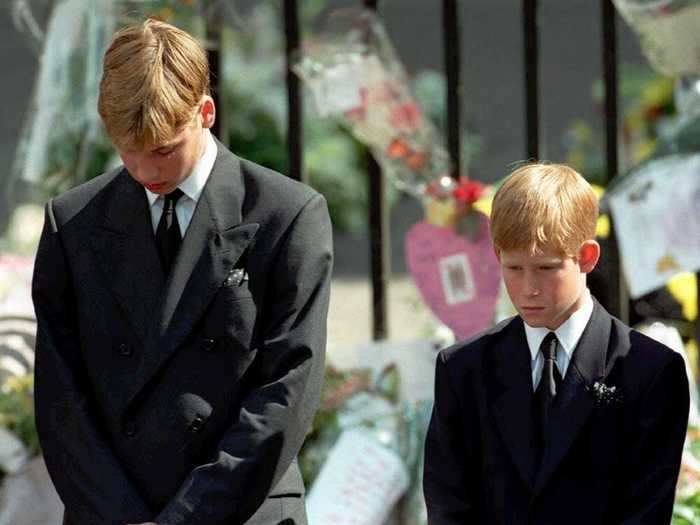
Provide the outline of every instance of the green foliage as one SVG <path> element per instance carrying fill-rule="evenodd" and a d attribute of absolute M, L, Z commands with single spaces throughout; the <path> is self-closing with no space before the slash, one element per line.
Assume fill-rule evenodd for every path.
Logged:
<path fill-rule="evenodd" d="M 652 157 L 656 152 L 664 123 L 675 114 L 675 105 L 673 99 L 673 79 L 659 75 L 647 67 L 627 65 L 623 65 L 620 77 L 620 95 L 623 115 L 619 138 L 622 146 L 621 153 L 621 166 L 630 168 L 636 166 Z M 591 182 L 604 186 L 607 179 L 605 171 L 604 150 L 602 140 L 602 122 L 594 126 L 581 119 L 572 122 L 566 135 L 567 156 L 566 163 L 578 170 Z M 599 108 L 603 108 L 604 90 L 603 83 L 599 80 L 592 85 L 592 97 Z"/>
<path fill-rule="evenodd" d="M 0 426 L 5 427 L 19 438 L 27 448 L 31 456 L 39 453 L 39 443 L 34 421 L 33 375 L 29 374 L 22 376 L 9 377 L 0 389 Z"/>
<path fill-rule="evenodd" d="M 348 132 L 331 122 L 315 119 L 307 125 L 305 147 L 305 168 L 308 174 L 310 184 L 326 197 L 333 222 L 336 228 L 356 233 L 361 231 L 367 226 L 367 215 L 369 190 L 366 170 L 367 156 L 365 148 L 355 141 Z M 389 200 L 392 205 L 397 195 L 395 189 L 389 188 Z"/>

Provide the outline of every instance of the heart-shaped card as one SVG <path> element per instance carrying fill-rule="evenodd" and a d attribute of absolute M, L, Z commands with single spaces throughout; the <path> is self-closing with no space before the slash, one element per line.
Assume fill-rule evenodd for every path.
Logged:
<path fill-rule="evenodd" d="M 472 211 L 477 222 L 473 235 L 459 235 L 453 228 L 437 226 L 424 221 L 415 224 L 406 235 L 405 254 L 408 267 L 425 302 L 440 321 L 452 329 L 458 339 L 464 339 L 489 327 L 493 323 L 501 276 L 500 267 L 494 252 L 489 233 L 489 220 L 483 213 Z"/>

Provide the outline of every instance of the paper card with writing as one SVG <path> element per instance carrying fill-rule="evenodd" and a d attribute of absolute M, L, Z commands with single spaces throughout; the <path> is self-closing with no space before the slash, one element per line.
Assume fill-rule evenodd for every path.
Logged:
<path fill-rule="evenodd" d="M 380 444 L 370 432 L 361 428 L 353 428 L 343 432 L 330 453 L 310 491 L 307 501 L 308 520 L 310 525 L 383 525 L 393 507 L 403 493 L 407 490 L 409 483 L 409 475 L 401 459 L 396 453 Z"/>
<path fill-rule="evenodd" d="M 687 155 L 674 155 L 649 162 L 611 189 L 607 195 L 622 256 L 623 271 L 632 297 L 637 298 L 664 285 L 673 276 L 683 271 L 695 271 L 700 269 L 700 154 Z"/>
<path fill-rule="evenodd" d="M 452 329 L 458 339 L 465 338 L 489 327 L 493 322 L 501 277 L 499 265 L 494 253 L 489 234 L 487 217 L 479 213 L 476 233 L 474 240 L 456 233 L 453 228 L 437 226 L 426 222 L 417 223 L 407 233 L 405 247 L 407 265 L 425 302 L 439 320 Z"/>

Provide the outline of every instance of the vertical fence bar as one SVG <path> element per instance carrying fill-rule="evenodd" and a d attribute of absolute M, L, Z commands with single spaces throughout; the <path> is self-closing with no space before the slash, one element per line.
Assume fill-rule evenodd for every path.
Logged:
<path fill-rule="evenodd" d="M 607 184 L 618 174 L 619 167 L 618 150 L 618 95 L 616 13 L 612 0 L 601 0 L 602 56 L 604 80 L 605 106 L 606 177 Z M 619 247 L 614 229 L 612 216 L 610 216 L 610 267 L 608 277 L 609 288 L 612 292 L 609 297 L 609 304 L 605 306 L 616 316 L 625 322 L 629 322 L 629 297 L 622 274 Z"/>
<path fill-rule="evenodd" d="M 372 328 L 374 340 L 384 339 L 388 337 L 388 298 L 387 291 L 390 272 L 389 233 L 389 224 L 388 209 L 386 199 L 386 178 L 380 167 L 374 158 L 368 153 L 369 201 L 370 247 L 370 257 L 372 292 Z M 364 7 L 377 11 L 378 0 L 364 0 Z"/>
<path fill-rule="evenodd" d="M 288 107 L 287 141 L 288 157 L 288 175 L 295 180 L 306 182 L 302 167 L 303 161 L 302 99 L 300 85 L 300 79 L 292 72 L 293 53 L 300 47 L 300 38 L 298 2 L 294 0 L 284 0 L 284 22 L 286 41 L 286 64 L 287 68 L 286 79 Z"/>
<path fill-rule="evenodd" d="M 442 7 L 444 42 L 445 66 L 447 81 L 446 89 L 447 133 L 448 149 L 450 157 L 450 175 L 457 180 L 461 172 L 461 110 L 462 88 L 460 62 L 460 30 L 457 0 L 443 0 Z"/>
<path fill-rule="evenodd" d="M 527 153 L 528 159 L 535 160 L 539 159 L 539 65 L 537 16 L 538 6 L 537 0 L 523 0 L 523 27 L 525 70 L 524 70 L 526 103 L 526 131 Z"/>

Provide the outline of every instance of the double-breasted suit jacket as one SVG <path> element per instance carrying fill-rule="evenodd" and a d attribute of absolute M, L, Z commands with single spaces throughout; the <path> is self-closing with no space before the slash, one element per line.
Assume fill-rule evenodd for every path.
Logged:
<path fill-rule="evenodd" d="M 35 267 L 33 294 L 38 322 L 35 386 L 36 422 L 47 467 L 66 508 L 64 522 L 70 525 L 112 525 L 153 521 L 161 525 L 305 524 L 303 485 L 296 458 L 317 406 L 323 374 L 332 251 L 330 222 L 324 198 L 306 186 L 237 157 L 218 144 L 218 155 L 169 276 L 164 275 L 159 262 L 145 190 L 122 168 L 99 177 L 49 202 Z"/>
<path fill-rule="evenodd" d="M 430 525 L 499 524 L 580 525 L 670 524 L 674 496 L 688 416 L 690 394 L 682 356 L 622 324 L 595 302 L 593 314 L 576 348 L 550 413 L 546 447 L 538 463 L 534 438 L 533 391 L 530 357 L 522 320 L 518 317 L 505 321 L 483 335 L 442 352 L 437 361 L 435 405 L 426 440 L 424 486 Z"/>

